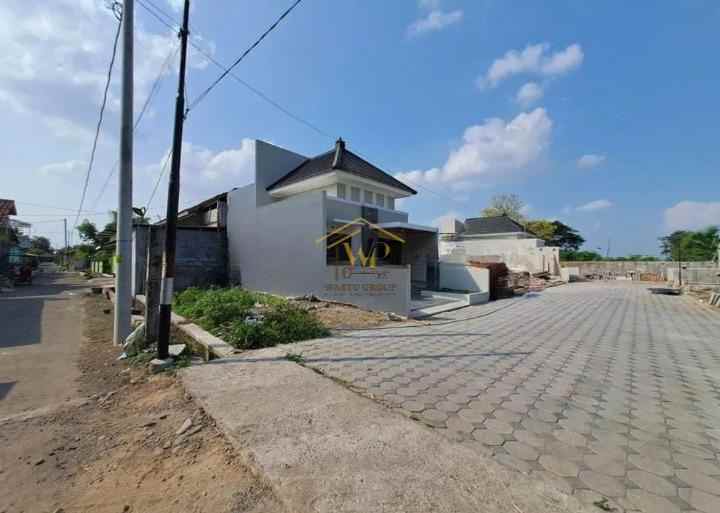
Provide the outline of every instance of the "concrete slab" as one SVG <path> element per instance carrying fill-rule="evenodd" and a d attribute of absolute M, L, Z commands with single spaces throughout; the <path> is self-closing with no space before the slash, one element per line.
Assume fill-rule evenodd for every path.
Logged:
<path fill-rule="evenodd" d="M 425 513 L 429 512 L 456 513 L 499 512 L 556 513 L 588 511 L 574 498 L 560 492 L 548 485 L 501 466 L 488 458 L 475 447 L 452 442 L 427 427 L 347 389 L 343 386 L 285 358 L 285 350 L 273 348 L 182 370 L 181 376 L 186 388 L 215 420 L 234 445 L 272 485 L 288 511 L 326 513 Z"/>

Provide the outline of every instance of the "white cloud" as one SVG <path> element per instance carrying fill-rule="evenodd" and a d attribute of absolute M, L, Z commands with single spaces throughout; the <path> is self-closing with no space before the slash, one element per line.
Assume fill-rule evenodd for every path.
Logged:
<path fill-rule="evenodd" d="M 418 36 L 427 33 L 442 30 L 450 26 L 460 22 L 463 18 L 463 10 L 457 10 L 446 12 L 438 9 L 430 11 L 425 17 L 418 19 L 411 23 L 407 30 L 407 35 L 410 37 Z"/>
<path fill-rule="evenodd" d="M 183 141 L 181 163 L 182 200 L 184 205 L 195 203 L 215 194 L 246 185 L 254 181 L 254 143 L 253 139 L 243 138 L 238 147 L 215 151 L 201 145 L 194 144 L 188 141 Z M 157 163 L 145 167 L 146 173 L 154 177 L 160 174 L 168 154 L 169 149 Z M 165 180 L 170 172 L 166 169 Z M 158 207 L 159 202 L 153 205 Z"/>
<path fill-rule="evenodd" d="M 607 158 L 606 155 L 600 154 L 585 154 L 578 159 L 576 163 L 577 167 L 581 169 L 590 169 L 598 166 L 605 162 Z"/>
<path fill-rule="evenodd" d="M 516 98 L 517 102 L 524 107 L 528 107 L 543 97 L 544 93 L 543 87 L 535 82 L 527 82 L 518 91 Z"/>
<path fill-rule="evenodd" d="M 66 177 L 69 175 L 73 175 L 78 174 L 84 171 L 87 165 L 86 163 L 78 160 L 69 160 L 64 162 L 52 163 L 41 166 L 39 170 L 39 173 L 44 176 L 57 176 Z"/>
<path fill-rule="evenodd" d="M 413 183 L 424 183 L 429 184 L 442 183 L 449 184 L 455 191 L 476 187 L 485 183 L 522 172 L 542 156 L 549 144 L 552 130 L 552 121 L 543 108 L 537 108 L 530 112 L 520 114 L 508 122 L 498 118 L 487 119 L 483 124 L 469 127 L 464 132 L 462 144 L 457 148 L 451 151 L 443 167 L 399 173 L 396 178 Z"/>
<path fill-rule="evenodd" d="M 583 212 L 591 212 L 609 208 L 613 206 L 612 202 L 606 199 L 599 199 L 585 204 L 577 207 L 576 210 Z"/>
<path fill-rule="evenodd" d="M 179 12 L 183 10 L 185 0 L 167 0 L 168 5 L 174 10 Z"/>
<path fill-rule="evenodd" d="M 53 2 L 28 2 L 20 0 L 3 0 L 0 4 L 0 47 L 4 48 L 0 55 L 0 100 L 12 106 L 14 111 L 31 116 L 48 126 L 56 135 L 73 137 L 82 130 L 93 133 L 105 83 L 117 21 L 102 0 L 57 0 Z M 135 91 L 136 113 L 146 97 L 162 65 L 177 45 L 177 36 L 170 31 L 160 34 L 147 31 L 140 20 L 136 20 L 135 37 Z M 118 51 L 109 97 L 108 115 L 119 109 L 119 69 L 121 57 Z M 207 66 L 207 62 L 192 51 L 189 58 L 189 66 L 196 69 Z M 110 122 L 105 126 L 112 131 L 116 125 Z M 165 74 L 172 72 L 172 67 L 167 67 Z"/>
<path fill-rule="evenodd" d="M 699 202 L 687 201 L 682 201 L 664 211 L 664 218 L 666 227 L 669 231 L 682 230 L 691 230 L 702 229 L 712 225 L 720 225 L 720 202 Z"/>
<path fill-rule="evenodd" d="M 580 66 L 584 58 L 583 50 L 579 44 L 572 44 L 565 49 L 552 54 L 547 53 L 550 47 L 549 43 L 542 43 L 528 46 L 521 51 L 510 50 L 502 57 L 495 60 L 484 75 L 477 80 L 478 87 L 495 87 L 503 80 L 513 75 L 520 74 L 532 74 L 551 77 L 566 73 Z"/>
<path fill-rule="evenodd" d="M 584 54 L 579 44 L 572 44 L 562 51 L 554 53 L 548 60 L 542 62 L 541 73 L 550 76 L 563 74 L 580 66 L 584 58 Z"/>

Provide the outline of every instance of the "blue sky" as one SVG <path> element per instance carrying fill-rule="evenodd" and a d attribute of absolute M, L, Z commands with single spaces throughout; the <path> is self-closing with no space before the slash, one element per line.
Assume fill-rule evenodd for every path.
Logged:
<path fill-rule="evenodd" d="M 443 215 L 476 216 L 495 193 L 517 193 L 527 204 L 528 217 L 559 219 L 579 229 L 591 249 L 611 247 L 611 254 L 657 253 L 657 238 L 670 230 L 720 224 L 720 149 L 718 143 L 720 71 L 715 61 L 720 48 L 720 5 L 716 2 L 528 2 L 423 0 L 305 0 L 236 70 L 238 76 L 284 107 L 329 135 L 323 135 L 292 119 L 232 79 L 225 80 L 188 117 L 184 136 L 182 204 L 186 205 L 250 180 L 251 139 L 260 138 L 310 156 L 327 150 L 337 136 L 376 165 L 407 180 L 420 194 L 402 204 L 415 222 L 429 224 Z M 0 42 L 7 50 L 0 59 L 0 94 L 3 160 L 0 196 L 17 199 L 20 218 L 36 223 L 33 233 L 49 235 L 57 245 L 62 239 L 61 217 L 72 224 L 79 201 L 116 21 L 99 0 L 27 2 L 9 0 L 0 7 Z M 190 22 L 195 42 L 221 62 L 231 62 L 290 4 L 289 0 L 256 1 L 194 1 Z M 169 146 L 176 77 L 170 66 L 135 137 L 135 205 L 146 204 Z M 117 181 L 113 177 L 102 196 L 102 186 L 117 157 L 119 74 L 115 73 L 105 125 L 85 204 L 87 217 L 102 223 L 116 203 Z M 176 42 L 173 35 L 138 4 L 136 8 L 136 113 Z M 200 55 L 192 53 L 187 92 L 191 101 L 219 72 Z M 155 215 L 163 210 L 167 182 L 162 182 L 150 210 Z M 152 0 L 179 20 L 178 0 Z"/>

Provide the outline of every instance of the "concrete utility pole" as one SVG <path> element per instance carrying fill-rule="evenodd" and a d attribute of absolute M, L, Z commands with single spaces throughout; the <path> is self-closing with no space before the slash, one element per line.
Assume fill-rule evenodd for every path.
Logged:
<path fill-rule="evenodd" d="M 64 218 L 64 245 L 63 260 L 63 264 L 67 269 L 68 259 L 68 247 L 67 226 L 67 218 Z"/>
<path fill-rule="evenodd" d="M 121 117 L 119 183 L 116 258 L 117 267 L 115 284 L 114 343 L 118 345 L 123 343 L 130 332 L 131 324 L 131 252 L 132 230 L 132 176 L 133 154 L 133 38 L 134 0 L 125 0 L 123 4 L 122 17 L 122 66 Z"/>
<path fill-rule="evenodd" d="M 158 344 L 158 359 L 167 359 L 168 355 L 170 332 L 171 310 L 175 272 L 176 232 L 179 200 L 182 139 L 184 118 L 185 76 L 186 66 L 190 1 L 185 0 L 184 7 L 183 24 L 179 34 L 181 41 L 181 50 L 174 127 L 171 170 L 169 179 L 167 209 L 165 227 L 165 243 L 163 276 L 161 286 Z"/>

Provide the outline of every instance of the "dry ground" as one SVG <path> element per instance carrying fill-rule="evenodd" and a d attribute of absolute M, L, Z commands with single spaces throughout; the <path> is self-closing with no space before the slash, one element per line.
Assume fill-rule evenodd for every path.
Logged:
<path fill-rule="evenodd" d="M 319 300 L 293 299 L 293 303 L 306 309 L 312 312 L 322 324 L 330 330 L 341 329 L 354 329 L 374 327 L 383 325 L 396 323 L 397 321 L 389 320 L 387 313 L 368 310 L 352 305 L 342 303 Z M 416 322 L 411 320 L 407 322 Z"/>
<path fill-rule="evenodd" d="M 150 376 L 142 366 L 115 360 L 119 352 L 110 342 L 112 315 L 105 312 L 111 305 L 100 296 L 88 296 L 85 301 L 87 316 L 86 339 L 79 365 L 81 370 L 80 389 L 86 399 L 71 405 L 59 405 L 54 410 L 31 413 L 24 418 L 0 419 L 0 513 L 73 512 L 113 513 L 130 512 L 241 512 L 266 513 L 283 511 L 269 486 L 245 465 L 206 415 L 194 404 L 171 374 Z M 192 426 L 180 435 L 176 433 L 186 420 L 191 418 Z"/>

